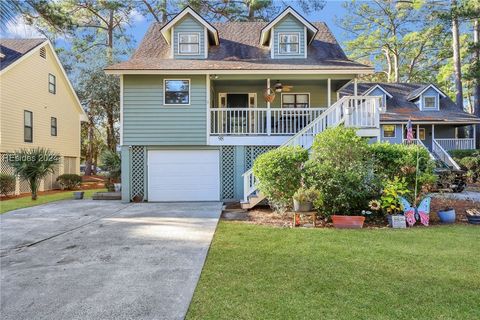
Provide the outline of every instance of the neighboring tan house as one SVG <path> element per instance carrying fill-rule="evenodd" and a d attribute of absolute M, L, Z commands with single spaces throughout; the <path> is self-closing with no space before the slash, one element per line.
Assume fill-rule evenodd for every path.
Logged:
<path fill-rule="evenodd" d="M 148 201 L 217 201 L 242 200 L 245 208 L 252 207 L 263 198 L 258 193 L 251 168 L 256 156 L 281 145 L 299 145 L 309 149 L 315 135 L 330 127 L 342 124 L 356 129 L 358 134 L 374 141 L 382 139 L 381 121 L 387 121 L 391 100 L 385 110 L 383 94 L 362 96 L 356 78 L 374 72 L 373 68 L 348 59 L 325 23 L 308 21 L 290 7 L 270 22 L 234 22 L 210 23 L 188 6 L 164 25 L 154 22 L 130 60 L 106 68 L 106 73 L 121 75 L 122 200 L 127 201 L 141 197 Z M 478 122 L 478 118 L 465 116 L 460 125 Z M 353 91 L 345 95 L 338 92 L 352 84 Z M 404 117 L 391 123 L 395 126 L 407 123 Z M 456 139 L 453 133 L 448 138 Z"/>
<path fill-rule="evenodd" d="M 86 117 L 76 94 L 50 42 L 45 39 L 0 39 L 0 137 L 1 173 L 12 173 L 11 168 L 6 163 L 5 154 L 24 148 L 45 147 L 61 155 L 61 163 L 56 170 L 55 174 L 49 176 L 41 183 L 40 190 L 47 190 L 57 188 L 56 177 L 64 173 L 79 173 L 80 151 L 80 124 Z M 30 191 L 26 181 L 17 181 L 16 194 Z"/>

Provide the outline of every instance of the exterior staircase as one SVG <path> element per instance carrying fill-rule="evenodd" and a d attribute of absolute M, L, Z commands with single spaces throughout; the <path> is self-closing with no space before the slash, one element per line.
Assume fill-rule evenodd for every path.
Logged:
<path fill-rule="evenodd" d="M 437 169 L 450 169 L 461 170 L 461 168 L 448 153 L 434 138 L 432 141 L 432 151 L 429 150 L 422 141 L 418 139 L 414 139 L 411 143 L 416 144 L 422 147 L 428 151 L 432 160 L 436 162 Z M 406 143 L 406 140 L 403 141 Z"/>
<path fill-rule="evenodd" d="M 367 96 L 344 96 L 326 110 L 310 123 L 280 146 L 280 147 L 291 146 L 300 146 L 306 149 L 310 149 L 316 135 L 331 127 L 335 127 L 341 124 L 357 129 L 357 134 L 363 136 L 374 136 L 378 137 L 380 134 L 380 101 L 381 97 Z M 244 199 L 241 203 L 242 209 L 250 209 L 257 205 L 265 199 L 265 196 L 258 191 L 257 186 L 257 182 L 252 168 L 243 174 L 244 182 Z"/>

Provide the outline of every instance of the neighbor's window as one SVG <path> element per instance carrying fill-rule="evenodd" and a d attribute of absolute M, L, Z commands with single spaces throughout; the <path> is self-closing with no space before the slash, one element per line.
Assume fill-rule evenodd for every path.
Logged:
<path fill-rule="evenodd" d="M 53 74 L 49 74 L 48 81 L 49 79 L 49 92 L 53 94 L 57 93 L 56 92 L 56 78 Z"/>
<path fill-rule="evenodd" d="M 309 94 L 282 94 L 282 108 L 308 108 L 309 106 Z"/>
<path fill-rule="evenodd" d="M 436 98 L 433 96 L 425 96 L 424 99 L 424 108 L 427 109 L 432 109 L 436 108 Z"/>
<path fill-rule="evenodd" d="M 299 52 L 299 33 L 280 33 L 279 36 L 279 54 L 298 54 Z"/>
<path fill-rule="evenodd" d="M 51 136 L 57 136 L 57 118 L 53 117 L 51 117 Z"/>
<path fill-rule="evenodd" d="M 383 136 L 386 138 L 395 138 L 395 125 L 384 125 L 383 128 Z"/>
<path fill-rule="evenodd" d="M 189 100 L 190 92 L 190 80 L 164 80 L 164 105 L 186 105 L 190 104 L 190 98 Z"/>
<path fill-rule="evenodd" d="M 199 45 L 200 38 L 199 33 L 179 33 L 178 38 L 179 36 L 179 54 L 197 54 L 199 53 L 200 43 Z"/>
<path fill-rule="evenodd" d="M 33 113 L 25 110 L 24 113 L 24 142 L 33 142 Z"/>

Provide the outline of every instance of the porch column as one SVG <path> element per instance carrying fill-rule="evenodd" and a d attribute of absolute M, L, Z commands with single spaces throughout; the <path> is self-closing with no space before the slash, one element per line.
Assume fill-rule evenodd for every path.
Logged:
<path fill-rule="evenodd" d="M 417 140 L 420 140 L 419 135 L 419 124 L 417 124 L 416 137 Z"/>
<path fill-rule="evenodd" d="M 269 101 L 267 101 L 267 108 L 266 117 L 267 135 L 270 136 L 271 134 L 271 109 L 270 111 L 271 105 Z M 267 78 L 267 89 L 269 92 L 270 86 L 270 78 Z"/>
<path fill-rule="evenodd" d="M 435 126 L 436 125 L 432 124 L 432 146 L 433 144 L 433 143 L 435 139 Z"/>
<path fill-rule="evenodd" d="M 354 79 L 354 96 L 357 96 L 358 92 L 358 82 L 356 76 Z"/>
<path fill-rule="evenodd" d="M 327 108 L 331 106 L 332 102 L 331 104 L 331 78 L 328 78 L 327 81 L 327 91 L 328 89 L 327 96 Z"/>
<path fill-rule="evenodd" d="M 472 125 L 473 129 L 473 149 L 477 148 L 476 147 L 476 125 L 474 125 L 476 124 Z"/>
<path fill-rule="evenodd" d="M 206 73 L 206 108 L 207 112 L 206 116 L 207 128 L 206 138 L 208 143 L 210 133 L 211 131 L 211 113 L 210 109 L 211 105 L 211 82 L 210 75 Z"/>

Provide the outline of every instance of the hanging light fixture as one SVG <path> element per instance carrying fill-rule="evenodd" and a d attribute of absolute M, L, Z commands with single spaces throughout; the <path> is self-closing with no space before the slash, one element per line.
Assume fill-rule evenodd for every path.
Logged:
<path fill-rule="evenodd" d="M 282 92 L 283 88 L 283 86 L 281 82 L 277 80 L 276 85 L 275 83 L 274 88 L 275 92 L 280 92 L 278 93 Z"/>

